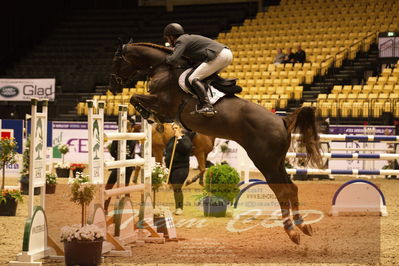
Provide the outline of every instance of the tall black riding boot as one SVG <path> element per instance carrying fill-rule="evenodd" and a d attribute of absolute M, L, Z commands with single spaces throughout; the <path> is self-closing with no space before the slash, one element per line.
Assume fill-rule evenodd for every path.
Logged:
<path fill-rule="evenodd" d="M 198 108 L 197 113 L 201 114 L 208 117 L 211 117 L 215 115 L 215 112 L 212 105 L 211 104 L 207 95 L 205 86 L 204 85 L 200 80 L 196 78 L 197 79 L 193 79 L 192 84 L 195 92 L 198 97 L 200 104 Z"/>

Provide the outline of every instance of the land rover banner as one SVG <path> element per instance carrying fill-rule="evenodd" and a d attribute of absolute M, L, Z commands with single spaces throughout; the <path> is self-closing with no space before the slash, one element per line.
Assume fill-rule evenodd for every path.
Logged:
<path fill-rule="evenodd" d="M 43 99 L 47 99 L 50 101 L 54 101 L 55 93 L 55 79 L 0 79 L 0 101 L 29 101 L 33 97 Z"/>

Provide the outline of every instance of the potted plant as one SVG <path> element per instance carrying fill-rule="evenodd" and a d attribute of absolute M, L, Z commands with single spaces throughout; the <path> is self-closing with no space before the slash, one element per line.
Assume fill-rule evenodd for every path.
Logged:
<path fill-rule="evenodd" d="M 5 185 L 5 169 L 7 164 L 13 164 L 16 162 L 15 157 L 17 153 L 16 151 L 17 145 L 14 139 L 12 138 L 1 138 L 0 141 L 0 166 L 2 169 L 2 180 L 1 189 L 4 189 Z"/>
<path fill-rule="evenodd" d="M 166 184 L 166 180 L 168 175 L 169 170 L 164 166 L 159 163 L 156 163 L 155 167 L 152 169 L 152 173 L 151 178 L 152 178 L 151 183 L 152 181 L 153 200 L 153 207 L 155 208 L 156 197 L 156 193 L 163 184 Z"/>
<path fill-rule="evenodd" d="M 21 176 L 19 181 L 20 183 L 20 188 L 22 195 L 28 195 L 29 193 L 29 176 L 30 156 L 30 135 L 29 135 L 26 140 L 25 144 L 25 148 L 23 152 L 22 170 L 20 171 Z M 40 193 L 40 187 L 36 187 L 35 189 L 34 187 L 34 195 L 39 195 Z"/>
<path fill-rule="evenodd" d="M 97 226 L 86 224 L 86 209 L 87 207 L 93 199 L 95 194 L 95 185 L 89 183 L 89 179 L 88 176 L 78 172 L 76 178 L 70 179 L 68 183 L 71 185 L 71 202 L 78 203 L 81 207 L 81 224 L 77 225 L 67 226 L 62 227 L 61 232 L 61 240 L 64 244 L 65 262 L 66 265 L 96 265 L 101 262 L 102 248 L 104 237 L 105 237 L 102 232 Z"/>
<path fill-rule="evenodd" d="M 17 145 L 13 138 L 0 138 L 0 166 L 2 169 L 2 182 L 0 188 L 0 216 L 15 216 L 17 207 L 18 201 L 22 201 L 22 196 L 19 190 L 11 190 L 5 189 L 5 169 L 7 164 L 12 164 L 16 162 L 15 158 Z"/>
<path fill-rule="evenodd" d="M 65 154 L 69 152 L 69 148 L 68 145 L 64 144 L 58 146 L 58 150 L 60 151 L 62 158 L 62 163 L 57 163 L 56 168 L 56 172 L 58 177 L 68 178 L 69 176 L 70 166 L 64 162 L 64 158 Z"/>
<path fill-rule="evenodd" d="M 240 182 L 240 178 L 238 172 L 232 167 L 227 164 L 216 164 L 208 169 L 206 173 L 205 187 L 204 188 L 205 192 L 203 196 L 203 201 L 204 214 L 205 216 L 222 217 L 226 215 L 227 206 L 233 202 L 237 195 L 239 191 L 237 184 Z"/>
<path fill-rule="evenodd" d="M 77 173 L 79 173 L 77 172 L 83 173 L 83 172 L 86 167 L 84 164 L 76 163 L 74 163 L 70 165 L 70 170 L 72 170 L 73 176 L 75 178 Z"/>
<path fill-rule="evenodd" d="M 4 188 L 0 189 L 0 216 L 15 216 L 18 202 L 22 202 L 23 200 L 21 192 L 18 190 L 13 190 L 3 189 Z"/>
<path fill-rule="evenodd" d="M 57 177 L 62 178 L 69 178 L 70 172 L 70 165 L 66 163 L 59 162 L 57 163 L 56 164 L 55 168 L 57 176 Z"/>
<path fill-rule="evenodd" d="M 57 180 L 56 179 L 57 176 L 55 174 L 51 173 L 46 173 L 46 194 L 54 194 L 56 189 Z"/>

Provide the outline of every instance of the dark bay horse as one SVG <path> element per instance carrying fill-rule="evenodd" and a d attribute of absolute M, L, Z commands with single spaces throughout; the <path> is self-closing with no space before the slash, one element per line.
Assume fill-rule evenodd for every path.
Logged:
<path fill-rule="evenodd" d="M 307 150 L 307 161 L 321 168 L 322 162 L 319 150 L 319 140 L 316 128 L 314 108 L 306 107 L 299 108 L 292 114 L 283 118 L 254 103 L 232 95 L 223 97 L 213 106 L 217 112 L 215 116 L 211 118 L 203 117 L 195 112 L 197 100 L 180 89 L 178 83 L 178 77 L 186 69 L 165 65 L 165 57 L 173 51 L 165 47 L 147 43 L 133 43 L 122 45 L 122 57 L 114 58 L 113 74 L 111 76 L 111 87 L 115 90 L 121 90 L 131 77 L 139 73 L 147 74 L 149 95 L 134 95 L 130 101 L 145 119 L 154 116 L 156 120 L 161 122 L 170 120 L 179 121 L 188 129 L 207 135 L 236 141 L 247 151 L 248 155 L 265 178 L 280 204 L 284 229 L 292 241 L 296 244 L 300 244 L 300 233 L 294 228 L 294 224 L 305 234 L 312 235 L 312 229 L 310 225 L 305 223 L 299 211 L 298 188 L 287 175 L 284 164 L 286 154 L 291 142 L 291 133 L 298 130 L 302 135 L 300 142 Z M 184 59 L 180 62 L 182 66 L 187 64 Z M 295 223 L 293 223 L 290 216 L 292 214 Z"/>

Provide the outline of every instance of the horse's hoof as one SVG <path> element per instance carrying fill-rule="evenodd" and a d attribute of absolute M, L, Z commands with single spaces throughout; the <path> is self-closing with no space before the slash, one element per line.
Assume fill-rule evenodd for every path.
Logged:
<path fill-rule="evenodd" d="M 288 235 L 292 242 L 293 242 L 298 245 L 300 244 L 300 234 L 294 230 L 289 230 L 287 231 L 286 231 Z"/>
<path fill-rule="evenodd" d="M 309 224 L 300 224 L 302 225 L 297 225 L 298 228 L 305 234 L 309 236 L 312 236 L 313 235 L 313 231 L 311 225 Z"/>
<path fill-rule="evenodd" d="M 192 180 L 187 180 L 185 185 L 188 186 L 192 184 L 193 183 L 195 182 Z"/>

